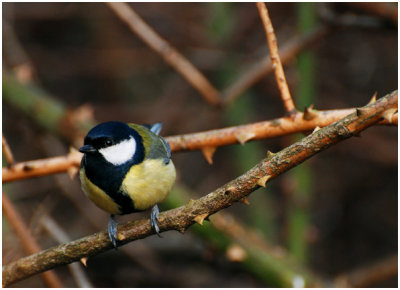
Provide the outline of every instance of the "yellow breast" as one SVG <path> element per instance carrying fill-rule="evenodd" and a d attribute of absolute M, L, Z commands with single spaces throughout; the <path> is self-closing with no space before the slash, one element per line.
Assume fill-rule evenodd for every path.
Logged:
<path fill-rule="evenodd" d="M 122 183 L 121 189 L 130 196 L 134 203 L 135 210 L 145 210 L 164 200 L 170 191 L 175 181 L 176 175 L 175 168 L 171 159 L 168 165 L 165 166 L 164 159 L 145 159 L 145 161 L 132 167 L 126 176 Z"/>

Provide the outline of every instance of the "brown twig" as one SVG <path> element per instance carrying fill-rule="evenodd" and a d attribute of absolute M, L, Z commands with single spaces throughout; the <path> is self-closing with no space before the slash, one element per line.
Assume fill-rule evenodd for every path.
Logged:
<path fill-rule="evenodd" d="M 291 115 L 297 111 L 290 93 L 283 69 L 279 54 L 277 41 L 271 21 L 269 15 L 268 10 L 264 2 L 257 2 L 256 4 L 261 18 L 262 20 L 267 39 L 270 52 L 270 56 L 274 70 L 276 80 L 278 85 L 282 100 L 287 112 Z"/>
<path fill-rule="evenodd" d="M 364 11 L 368 13 L 369 14 L 376 15 L 380 17 L 389 19 L 396 23 L 398 22 L 398 10 L 396 2 L 392 3 L 382 2 L 349 2 L 345 4 L 356 8 Z"/>
<path fill-rule="evenodd" d="M 6 161 L 9 166 L 14 164 L 15 162 L 15 160 L 11 150 L 7 141 L 3 133 L 2 138 L 2 144 L 4 156 L 6 160 Z"/>
<path fill-rule="evenodd" d="M 3 212 L 6 216 L 8 220 L 18 237 L 24 249 L 27 253 L 31 255 L 37 253 L 41 251 L 40 247 L 34 238 L 30 233 L 29 229 L 24 223 L 22 218 L 18 212 L 14 207 L 12 203 L 8 198 L 6 194 L 3 191 L 2 200 L 2 204 Z M 63 287 L 62 283 L 54 272 L 55 271 L 47 271 L 49 272 L 42 273 L 41 276 L 45 284 L 49 287 L 56 287 L 58 288 Z M 3 281 L 8 280 L 8 275 L 3 272 Z"/>
<path fill-rule="evenodd" d="M 77 168 L 80 164 L 82 156 L 83 155 L 74 149 L 68 155 L 24 162 L 18 163 L 11 166 L 2 168 L 3 179 L 3 183 L 23 179 L 65 172 L 69 171 L 72 168 Z"/>
<path fill-rule="evenodd" d="M 165 138 L 169 143 L 173 152 L 182 151 L 190 151 L 214 148 L 239 143 L 243 143 L 252 140 L 257 140 L 282 136 L 299 132 L 310 131 L 317 127 L 324 127 L 334 122 L 355 111 L 355 109 L 343 109 L 339 110 L 328 110 L 324 111 L 310 110 L 305 110 L 305 113 L 297 112 L 290 117 L 285 117 L 249 124 L 182 135 L 170 136 Z M 55 157 L 44 159 L 18 163 L 2 169 L 3 183 L 29 178 L 64 172 L 71 170 L 79 166 L 82 155 L 75 150 L 66 156 Z M 386 125 L 398 125 L 398 114 L 394 113 L 390 120 L 382 120 L 377 124 Z"/>
<path fill-rule="evenodd" d="M 71 240 L 65 231 L 58 225 L 56 221 L 49 216 L 45 215 L 41 217 L 40 222 L 41 224 L 46 230 L 57 242 L 62 243 L 66 243 Z M 83 288 L 92 288 L 93 286 L 86 274 L 86 272 L 82 269 L 82 265 L 77 263 L 73 263 L 68 265 L 70 271 L 73 278 L 78 287 Z"/>
<path fill-rule="evenodd" d="M 399 256 L 396 255 L 386 258 L 366 267 L 361 268 L 342 275 L 337 276 L 334 280 L 334 286 L 341 288 L 350 288 L 348 287 L 358 288 L 371 287 L 373 284 L 384 281 L 392 277 L 397 276 L 398 272 L 398 257 Z"/>
<path fill-rule="evenodd" d="M 270 74 L 273 70 L 273 67 L 270 56 L 267 56 L 254 63 L 254 65 L 248 69 L 244 70 L 239 76 L 238 80 L 234 81 L 232 85 L 221 92 L 221 101 L 225 105 L 231 103 L 240 95 L 259 81 L 266 75 Z M 285 64 L 289 62 L 301 51 L 325 35 L 328 30 L 326 27 L 320 27 L 304 35 L 295 38 L 283 46 L 279 53 L 282 63 Z"/>
<path fill-rule="evenodd" d="M 129 28 L 151 48 L 163 57 L 163 59 L 185 78 L 204 98 L 208 103 L 214 106 L 219 105 L 219 93 L 201 72 L 164 39 L 157 34 L 128 4 L 124 3 L 111 2 L 107 4 L 114 13 L 124 22 L 129 26 Z"/>
<path fill-rule="evenodd" d="M 267 181 L 279 175 L 296 166 L 316 154 L 343 140 L 348 139 L 380 121 L 384 113 L 390 109 L 397 109 L 398 101 L 397 90 L 373 103 L 359 109 L 355 112 L 340 120 L 307 136 L 301 140 L 273 155 L 268 157 L 244 174 L 197 200 L 191 200 L 187 205 L 161 213 L 159 219 L 160 231 L 175 230 L 183 232 L 200 217 L 204 218 L 229 206 L 245 197 L 261 186 L 265 186 Z M 6 286 L 20 280 L 55 267 L 73 262 L 85 257 L 89 257 L 113 248 L 106 230 L 75 241 L 57 246 L 41 252 L 18 260 L 3 267 L 3 285 Z M 122 245 L 137 239 L 141 239 L 154 234 L 148 218 L 122 224 L 118 228 L 118 239 Z"/>

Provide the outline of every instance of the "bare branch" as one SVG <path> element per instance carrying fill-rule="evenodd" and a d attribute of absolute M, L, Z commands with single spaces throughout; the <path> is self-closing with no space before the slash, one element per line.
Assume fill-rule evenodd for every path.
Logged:
<path fill-rule="evenodd" d="M 398 102 L 398 93 L 394 92 L 364 107 L 333 124 L 323 128 L 264 160 L 244 174 L 203 197 L 197 200 L 193 200 L 186 205 L 160 214 L 159 225 L 161 231 L 176 230 L 183 232 L 195 222 L 196 217 L 211 215 L 225 208 L 242 199 L 259 188 L 258 180 L 268 175 L 270 180 L 303 162 L 314 155 L 339 142 L 358 134 L 363 130 L 380 121 L 384 112 L 393 108 L 397 108 Z M 69 243 L 60 245 L 33 255 L 18 260 L 3 267 L 3 287 L 15 282 L 49 269 L 98 254 L 112 248 L 107 232 L 103 231 Z M 118 228 L 118 237 L 121 245 L 154 234 L 148 218 L 122 224 Z"/>
<path fill-rule="evenodd" d="M 3 133 L 2 138 L 2 145 L 4 156 L 8 165 L 11 165 L 15 163 L 15 160 L 10 147 Z"/>
<path fill-rule="evenodd" d="M 41 251 L 41 249 L 25 224 L 22 218 L 4 192 L 3 191 L 2 200 L 2 205 L 3 211 L 12 227 L 17 235 L 25 251 L 29 254 L 33 254 Z M 61 282 L 54 272 L 55 271 L 51 271 L 40 274 L 45 284 L 49 287 L 55 287 L 59 288 L 63 286 Z M 3 274 L 3 281 L 7 278 Z"/>
<path fill-rule="evenodd" d="M 371 265 L 352 271 L 348 273 L 337 276 L 334 280 L 334 286 L 340 288 L 347 288 L 352 287 L 357 288 L 370 287 L 374 284 L 389 279 L 389 278 L 397 276 L 398 272 L 398 255 L 393 255 L 393 256 L 383 259 Z"/>
<path fill-rule="evenodd" d="M 270 56 L 267 56 L 255 62 L 254 65 L 242 72 L 237 80 L 232 83 L 233 84 L 221 92 L 221 98 L 224 105 L 231 103 L 240 95 L 259 81 L 266 75 L 267 75 L 273 71 L 273 67 Z M 327 33 L 328 29 L 323 26 L 304 35 L 295 38 L 288 42 L 279 52 L 283 64 L 290 62 L 298 53 L 319 39 Z"/>
<path fill-rule="evenodd" d="M 151 48 L 163 57 L 163 59 L 179 73 L 198 91 L 209 104 L 215 106 L 219 105 L 219 93 L 201 72 L 164 39 L 157 34 L 128 4 L 124 3 L 110 2 L 111 3 L 106 3 L 115 14 L 124 22 L 129 26 L 129 28 Z"/>
<path fill-rule="evenodd" d="M 266 34 L 267 39 L 270 52 L 270 56 L 274 70 L 276 80 L 278 85 L 282 100 L 287 112 L 290 114 L 296 113 L 296 109 L 292 98 L 289 89 L 283 69 L 279 54 L 277 41 L 271 21 L 269 15 L 268 10 L 264 2 L 257 2 L 256 4 L 261 18 L 263 23 Z"/>

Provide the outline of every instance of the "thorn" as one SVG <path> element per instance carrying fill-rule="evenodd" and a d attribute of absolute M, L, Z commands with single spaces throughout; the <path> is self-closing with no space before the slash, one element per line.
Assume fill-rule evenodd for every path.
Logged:
<path fill-rule="evenodd" d="M 364 108 L 356 108 L 356 113 L 358 117 L 361 117 L 365 115 L 368 111 L 368 109 Z"/>
<path fill-rule="evenodd" d="M 226 253 L 227 259 L 232 262 L 242 262 L 246 259 L 247 255 L 246 251 L 240 246 L 237 244 L 232 244 L 227 248 Z"/>
<path fill-rule="evenodd" d="M 314 105 L 313 104 L 308 107 L 305 107 L 303 115 L 303 119 L 307 121 L 311 120 L 317 117 L 319 115 L 315 112 L 317 111 L 313 109 Z"/>
<path fill-rule="evenodd" d="M 312 133 L 314 133 L 320 130 L 321 128 L 318 126 L 316 126 L 313 131 Z"/>
<path fill-rule="evenodd" d="M 80 260 L 80 262 L 85 266 L 83 267 L 87 267 L 87 265 L 88 257 L 82 257 Z"/>
<path fill-rule="evenodd" d="M 268 150 L 267 153 L 267 159 L 269 159 L 273 157 L 273 156 L 277 154 L 275 153 L 274 153 Z"/>
<path fill-rule="evenodd" d="M 193 203 L 194 205 L 195 200 L 191 199 L 190 199 L 187 205 L 187 207 L 192 207 Z"/>
<path fill-rule="evenodd" d="M 375 102 L 376 102 L 377 93 L 376 91 L 370 100 L 367 105 L 371 104 Z"/>
<path fill-rule="evenodd" d="M 202 153 L 206 160 L 210 165 L 213 164 L 213 156 L 216 150 L 216 147 L 203 147 L 201 150 Z"/>
<path fill-rule="evenodd" d="M 247 197 L 244 197 L 238 201 L 246 205 L 250 205 L 250 203 Z"/>
<path fill-rule="evenodd" d="M 392 123 L 393 115 L 397 112 L 397 108 L 391 108 L 393 109 L 389 109 L 385 111 L 382 115 L 382 117 L 390 123 Z"/>
<path fill-rule="evenodd" d="M 201 225 L 203 225 L 204 218 L 205 219 L 208 215 L 208 213 L 203 214 L 199 215 L 194 218 L 194 221 Z"/>
<path fill-rule="evenodd" d="M 186 232 L 186 228 L 185 227 L 181 227 L 177 229 L 181 234 L 184 234 Z"/>
<path fill-rule="evenodd" d="M 239 142 L 242 146 L 243 145 L 248 141 L 256 136 L 253 132 L 243 132 L 239 133 L 236 137 L 236 138 Z"/>
<path fill-rule="evenodd" d="M 265 188 L 266 186 L 266 184 L 271 177 L 271 175 L 267 175 L 258 179 L 257 184 L 258 185 Z"/>

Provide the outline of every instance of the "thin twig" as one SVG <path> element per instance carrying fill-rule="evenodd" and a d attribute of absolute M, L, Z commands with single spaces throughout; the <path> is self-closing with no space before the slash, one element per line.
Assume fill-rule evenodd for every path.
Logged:
<path fill-rule="evenodd" d="M 6 160 L 6 161 L 9 166 L 14 164 L 15 162 L 15 160 L 13 154 L 5 137 L 3 133 L 2 135 L 2 144 L 4 156 Z"/>
<path fill-rule="evenodd" d="M 355 112 L 329 126 L 318 130 L 292 145 L 273 155 L 268 157 L 244 174 L 197 200 L 191 200 L 187 205 L 161 213 L 159 217 L 159 223 L 160 231 L 176 230 L 183 232 L 199 218 L 205 218 L 229 206 L 245 197 L 261 186 L 266 186 L 267 181 L 272 179 L 303 162 L 314 155 L 341 141 L 356 135 L 381 120 L 383 114 L 390 109 L 397 109 L 398 103 L 397 90 L 373 103 L 359 109 Z M 33 255 L 20 259 L 3 267 L 3 286 L 7 286 L 15 282 L 60 265 L 68 264 L 79 259 L 92 256 L 113 248 L 106 230 L 69 243 L 60 245 Z M 122 245 L 137 239 L 141 239 L 154 234 L 148 218 L 122 224 L 118 228 L 118 239 Z"/>
<path fill-rule="evenodd" d="M 25 224 L 22 218 L 11 202 L 3 191 L 2 198 L 2 205 L 3 211 L 19 239 L 24 249 L 27 253 L 31 255 L 37 253 L 41 251 L 41 249 Z M 56 275 L 54 271 L 49 271 L 41 274 L 41 276 L 45 284 L 49 287 L 59 288 L 63 286 L 57 275 Z M 3 275 L 3 281 L 7 279 L 7 275 Z"/>
<path fill-rule="evenodd" d="M 128 4 L 124 3 L 110 2 L 111 3 L 106 3 L 115 14 L 124 22 L 129 26 L 129 28 L 151 48 L 163 57 L 163 59 L 179 73 L 200 93 L 209 104 L 215 106 L 219 105 L 219 93 L 201 72 L 171 45 L 164 39 L 157 34 Z"/>
<path fill-rule="evenodd" d="M 376 283 L 384 281 L 392 277 L 397 276 L 398 272 L 398 255 L 393 255 L 393 256 L 383 259 L 371 265 L 352 271 L 348 273 L 339 275 L 334 280 L 334 286 L 341 288 L 359 288 L 370 287 Z"/>
<path fill-rule="evenodd" d="M 364 11 L 372 15 L 376 15 L 380 17 L 389 19 L 396 23 L 397 25 L 398 19 L 398 8 L 396 2 L 391 3 L 385 2 L 347 2 L 346 5 L 352 6 L 356 8 Z"/>
<path fill-rule="evenodd" d="M 278 85 L 282 100 L 287 112 L 290 114 L 296 113 L 296 108 L 292 99 L 285 76 L 279 54 L 277 41 L 271 21 L 269 15 L 268 10 L 265 4 L 266 3 L 258 2 L 256 4 L 261 18 L 262 20 L 267 39 L 270 52 L 270 56 L 274 70 L 276 80 Z"/>
<path fill-rule="evenodd" d="M 221 100 L 224 105 L 232 103 L 235 99 L 259 81 L 265 76 L 269 74 L 273 71 L 273 65 L 269 56 L 266 56 L 255 62 L 254 65 L 242 72 L 237 80 L 232 83 L 233 84 L 221 92 Z M 304 35 L 295 38 L 286 43 L 279 52 L 283 64 L 287 64 L 289 62 L 301 51 L 326 34 L 328 30 L 326 27 L 320 27 Z"/>
<path fill-rule="evenodd" d="M 40 220 L 41 224 L 54 239 L 59 243 L 66 243 L 71 240 L 68 235 L 57 223 L 54 219 L 47 215 L 43 215 Z M 86 272 L 82 269 L 82 265 L 77 263 L 73 263 L 68 265 L 71 273 L 78 287 L 83 288 L 91 288 L 94 287 L 87 276 Z"/>
<path fill-rule="evenodd" d="M 310 131 L 317 127 L 324 127 L 334 122 L 355 111 L 354 107 L 353 109 L 349 109 L 318 111 L 316 110 L 305 110 L 305 113 L 297 112 L 290 117 L 285 117 L 249 124 L 188 134 L 165 137 L 170 145 L 173 152 L 182 151 L 190 151 L 223 146 L 240 143 L 244 143 L 250 140 L 257 140 L 282 136 L 294 133 Z M 75 150 L 66 156 L 62 156 L 17 163 L 12 166 L 2 168 L 3 183 L 29 178 L 42 176 L 69 171 L 79 166 L 82 156 L 80 153 Z M 398 125 L 398 113 L 395 113 L 390 120 L 382 120 L 377 124 L 384 125 Z"/>

